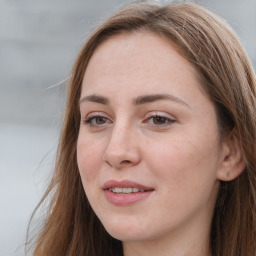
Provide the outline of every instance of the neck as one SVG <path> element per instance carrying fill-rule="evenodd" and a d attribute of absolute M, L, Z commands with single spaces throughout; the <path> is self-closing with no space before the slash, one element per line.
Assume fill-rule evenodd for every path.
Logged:
<path fill-rule="evenodd" d="M 164 256 L 189 256 L 193 255 L 202 256 L 211 256 L 210 243 L 211 218 L 203 215 L 197 217 L 195 221 L 189 222 L 183 226 L 173 230 L 173 232 L 166 234 L 162 234 L 155 239 L 148 240 L 132 241 L 127 241 L 123 242 L 124 256 L 142 256 L 146 255 L 149 256 L 153 255 Z"/>
<path fill-rule="evenodd" d="M 123 243 L 124 256 L 142 256 L 146 255 L 149 256 L 153 255 L 164 256 L 189 256 L 193 255 L 202 256 L 211 256 L 210 248 L 209 244 L 209 240 L 204 237 L 199 241 L 195 241 L 192 236 L 188 241 L 184 236 L 182 240 L 177 241 L 177 236 L 175 239 L 166 241 L 162 239 L 161 240 L 133 242 L 127 242 Z"/>

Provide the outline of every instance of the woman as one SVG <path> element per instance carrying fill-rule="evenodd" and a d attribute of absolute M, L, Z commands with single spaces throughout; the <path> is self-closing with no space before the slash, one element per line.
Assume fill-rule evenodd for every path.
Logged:
<path fill-rule="evenodd" d="M 175 255 L 222 256 L 255 255 L 256 249 L 255 197 L 256 189 L 256 157 L 255 146 L 256 138 L 255 97 L 256 81 L 252 67 L 242 47 L 231 29 L 212 13 L 197 5 L 185 3 L 162 6 L 141 3 L 128 6 L 115 14 L 99 27 L 89 39 L 79 54 L 71 76 L 66 111 L 55 170 L 51 183 L 40 205 L 51 194 L 51 201 L 47 217 L 36 243 L 33 255 L 89 255 Z"/>

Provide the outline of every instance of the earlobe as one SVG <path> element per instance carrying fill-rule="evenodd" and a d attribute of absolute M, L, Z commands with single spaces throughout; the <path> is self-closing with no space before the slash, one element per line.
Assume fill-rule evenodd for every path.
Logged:
<path fill-rule="evenodd" d="M 238 137 L 237 132 L 238 131 L 234 128 L 229 135 L 228 135 L 223 143 L 222 148 L 222 161 L 219 169 L 217 174 L 217 178 L 220 180 L 225 181 L 229 181 L 233 180 L 239 176 L 243 171 L 245 168 L 245 163 L 242 154 L 241 148 Z"/>

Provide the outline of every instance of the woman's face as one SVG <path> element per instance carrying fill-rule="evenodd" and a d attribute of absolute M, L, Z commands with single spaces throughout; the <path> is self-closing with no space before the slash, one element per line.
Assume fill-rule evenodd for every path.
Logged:
<path fill-rule="evenodd" d="M 147 241 L 167 237 L 190 236 L 201 233 L 208 236 L 218 188 L 217 174 L 221 167 L 222 159 L 222 146 L 219 140 L 216 114 L 213 105 L 200 88 L 194 69 L 189 62 L 180 55 L 169 41 L 151 33 L 138 32 L 136 33 L 124 33 L 110 38 L 98 47 L 90 60 L 84 76 L 80 101 L 81 123 L 77 147 L 77 158 L 79 169 L 85 192 L 93 209 L 109 233 L 114 237 L 123 241 Z"/>

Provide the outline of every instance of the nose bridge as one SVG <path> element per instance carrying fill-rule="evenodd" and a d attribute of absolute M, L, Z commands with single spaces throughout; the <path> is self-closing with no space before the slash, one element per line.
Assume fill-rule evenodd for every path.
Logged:
<path fill-rule="evenodd" d="M 110 135 L 109 141 L 104 154 L 104 159 L 107 163 L 113 167 L 117 167 L 118 168 L 123 166 L 132 165 L 138 163 L 140 158 L 136 136 L 137 133 L 135 128 L 129 121 L 122 119 L 117 121 L 116 121 Z"/>

